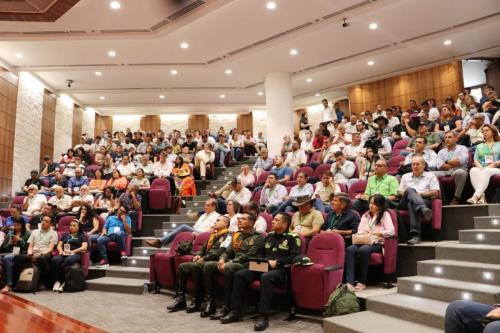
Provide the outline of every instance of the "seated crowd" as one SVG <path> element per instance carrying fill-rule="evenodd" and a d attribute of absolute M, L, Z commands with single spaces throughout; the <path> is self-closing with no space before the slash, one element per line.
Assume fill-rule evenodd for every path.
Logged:
<path fill-rule="evenodd" d="M 313 133 L 305 112 L 300 121 L 301 130 L 295 139 L 285 136 L 280 155 L 269 156 L 262 132 L 254 139 L 249 130 L 240 135 L 234 128 L 228 135 L 222 127 L 215 136 L 206 131 L 165 133 L 119 132 L 112 137 L 108 132 L 92 140 L 83 135 L 80 144 L 67 152 L 57 164 L 46 156 L 40 172 L 34 170 L 22 189 L 27 195 L 21 207 L 11 207 L 11 225 L 7 220 L 4 226 L 8 232 L 8 247 L 21 247 L 21 252 L 8 254 L 3 259 L 7 280 L 6 291 L 12 287 L 14 267 L 30 259 L 43 266 L 47 284 L 54 281 L 53 290 L 59 290 L 63 284 L 60 266 L 70 265 L 77 260 L 75 256 L 95 245 L 100 261 L 98 267 L 109 265 L 106 243 L 117 242 L 122 259 L 126 258 L 125 237 L 136 229 L 140 212 L 148 210 L 148 189 L 155 178 L 166 178 L 170 184 L 172 193 L 182 197 L 195 195 L 193 169 L 202 181 L 213 174 L 215 164 L 224 168 L 235 160 L 257 155 L 254 165 L 242 164 L 240 174 L 218 190 L 210 193 L 202 211 L 188 213 L 196 222 L 193 226 L 181 224 L 161 238 L 147 242 L 152 247 L 166 247 L 182 232 L 192 233 L 195 237 L 207 232 L 211 235 L 191 261 L 179 265 L 176 301 L 167 308 L 172 311 L 184 309 L 189 312 L 201 311 L 201 315 L 229 323 L 241 320 L 245 293 L 252 281 L 260 281 L 259 318 L 255 330 L 264 330 L 268 325 L 273 286 L 283 285 L 287 281 L 290 268 L 300 252 L 301 242 L 309 243 L 317 234 L 332 233 L 341 236 L 345 245 L 344 280 L 350 290 L 361 291 L 366 287 L 370 254 L 383 252 L 384 241 L 395 236 L 395 222 L 389 209 L 398 209 L 408 211 L 410 246 L 421 242 L 422 222 L 430 221 L 435 213 L 431 209 L 431 201 L 446 194 L 441 179 L 452 179 L 454 185 L 449 205 L 465 202 L 472 204 L 486 203 L 485 194 L 493 176 L 500 173 L 500 153 L 498 128 L 500 124 L 500 101 L 492 87 L 486 85 L 484 98 L 478 103 L 466 88 L 456 100 L 449 96 L 439 109 L 432 97 L 418 105 L 413 99 L 407 112 L 398 106 L 386 108 L 377 104 L 374 111 L 348 117 L 324 100 L 323 121 Z M 51 228 L 67 214 L 76 216 L 70 226 L 70 236 L 59 237 Z M 217 311 L 215 304 L 216 279 L 220 273 L 224 278 L 224 305 Z M 259 257 L 269 264 L 265 272 L 250 271 L 248 265 Z M 194 298 L 188 307 L 185 298 L 187 277 L 192 279 Z M 78 238 L 83 231 L 86 237 L 73 242 L 70 250 L 59 251 L 65 240 Z M 470 198 L 463 198 L 469 173 L 474 193 Z M 52 252 L 57 248 L 59 255 L 52 257 Z M 360 187 L 354 198 L 350 193 Z M 89 174 L 90 165 L 96 166 Z"/>

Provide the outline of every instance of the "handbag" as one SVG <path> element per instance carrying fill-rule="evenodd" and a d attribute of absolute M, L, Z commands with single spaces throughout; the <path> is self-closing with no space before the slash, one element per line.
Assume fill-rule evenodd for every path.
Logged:
<path fill-rule="evenodd" d="M 372 245 L 374 244 L 374 240 L 371 235 L 365 234 L 353 234 L 352 237 L 352 243 L 356 245 Z"/>

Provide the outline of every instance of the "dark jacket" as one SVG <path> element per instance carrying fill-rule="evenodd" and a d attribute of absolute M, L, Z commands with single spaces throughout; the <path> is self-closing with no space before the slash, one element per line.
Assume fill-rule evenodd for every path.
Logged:
<path fill-rule="evenodd" d="M 277 260 L 277 268 L 287 268 L 292 264 L 293 260 L 296 256 L 300 254 L 301 241 L 298 235 L 290 232 L 286 232 L 282 234 L 277 234 L 276 232 L 272 231 L 265 237 L 264 242 L 264 258 L 271 260 Z"/>
<path fill-rule="evenodd" d="M 244 233 L 240 231 L 233 234 L 232 238 L 232 242 L 231 246 L 227 248 L 220 258 L 226 262 L 230 261 L 244 265 L 248 267 L 248 263 L 249 259 L 257 257 L 261 253 L 264 246 L 264 238 L 258 233 L 254 231 L 250 233 Z"/>
<path fill-rule="evenodd" d="M 335 211 L 330 212 L 325 220 L 325 222 L 322 226 L 322 230 L 332 229 L 343 230 L 352 230 L 353 235 L 357 232 L 358 226 L 360 222 L 360 217 L 358 213 L 351 209 L 347 208 L 342 215 L 339 220 L 334 227 L 331 226 Z"/>
<path fill-rule="evenodd" d="M 222 253 L 227 249 L 222 246 L 228 237 L 232 237 L 231 236 L 226 228 L 225 232 L 219 233 L 212 233 L 207 241 L 203 246 L 196 254 L 200 256 L 204 261 L 217 261 Z"/>

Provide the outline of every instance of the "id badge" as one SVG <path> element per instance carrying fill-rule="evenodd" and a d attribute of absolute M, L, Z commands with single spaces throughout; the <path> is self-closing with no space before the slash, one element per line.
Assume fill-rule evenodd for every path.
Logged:
<path fill-rule="evenodd" d="M 12 254 L 13 253 L 15 255 L 19 255 L 20 253 L 20 247 L 16 246 L 14 247 L 13 248 Z"/>
<path fill-rule="evenodd" d="M 70 245 L 69 243 L 65 243 L 63 246 L 64 253 L 65 252 L 70 251 Z"/>
<path fill-rule="evenodd" d="M 113 232 L 114 233 L 120 233 L 121 230 L 120 227 L 114 227 Z"/>
<path fill-rule="evenodd" d="M 401 137 L 404 138 L 408 137 L 407 136 L 406 132 L 402 131 L 401 133 Z"/>
<path fill-rule="evenodd" d="M 300 234 L 301 228 L 301 226 L 299 225 L 294 228 L 294 233 Z"/>
<path fill-rule="evenodd" d="M 73 192 L 78 192 L 80 189 L 80 187 L 74 187 L 73 190 Z"/>
<path fill-rule="evenodd" d="M 492 155 L 486 155 L 485 158 L 485 164 L 488 165 L 494 163 L 494 160 Z"/>
<path fill-rule="evenodd" d="M 445 125 L 444 127 L 444 131 L 447 132 L 450 130 L 450 126 L 449 125 Z"/>

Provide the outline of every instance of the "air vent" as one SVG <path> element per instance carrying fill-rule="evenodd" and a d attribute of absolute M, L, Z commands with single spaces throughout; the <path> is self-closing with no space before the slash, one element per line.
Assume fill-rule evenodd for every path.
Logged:
<path fill-rule="evenodd" d="M 280 37 L 286 35 L 286 32 L 282 32 L 282 33 L 277 34 L 273 36 L 267 38 L 259 41 L 253 44 L 255 46 L 265 43 Z"/>
<path fill-rule="evenodd" d="M 258 83 L 252 84 L 248 86 L 244 87 L 244 89 L 254 88 L 255 87 L 260 86 L 264 84 L 264 82 L 260 82 Z"/>
<path fill-rule="evenodd" d="M 292 33 L 292 32 L 300 30 L 313 24 L 312 22 L 305 22 L 307 23 L 298 26 L 294 28 L 287 30 L 286 33 Z"/>
<path fill-rule="evenodd" d="M 214 59 L 208 61 L 208 62 L 205 63 L 208 65 L 214 63 L 218 61 L 223 60 L 223 57 L 219 57 Z"/>
<path fill-rule="evenodd" d="M 150 28 L 151 31 L 155 31 L 166 25 L 170 23 L 171 22 L 166 19 L 164 19 L 164 20 L 154 25 Z"/>
<path fill-rule="evenodd" d="M 252 45 L 248 45 L 236 50 L 229 53 L 227 54 L 229 55 L 233 55 L 239 53 L 248 49 L 254 47 L 254 44 L 250 44 Z"/>
<path fill-rule="evenodd" d="M 186 14 L 190 12 L 200 6 L 206 3 L 204 2 L 206 1 L 198 0 L 182 8 L 171 15 L 167 17 L 167 20 L 172 21 L 174 21 Z"/>

